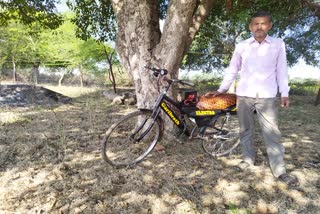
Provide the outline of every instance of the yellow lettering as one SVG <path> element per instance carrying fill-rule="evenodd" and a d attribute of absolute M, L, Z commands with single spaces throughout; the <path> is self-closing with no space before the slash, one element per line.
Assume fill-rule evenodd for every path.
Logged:
<path fill-rule="evenodd" d="M 161 103 L 161 106 L 164 110 L 175 123 L 177 125 L 181 124 L 180 123 L 180 121 L 176 118 L 171 110 L 167 107 L 165 103 Z"/>
<path fill-rule="evenodd" d="M 195 114 L 200 116 L 201 115 L 215 115 L 215 112 L 213 111 L 207 110 L 205 111 L 198 111 L 194 112 L 197 113 Z"/>

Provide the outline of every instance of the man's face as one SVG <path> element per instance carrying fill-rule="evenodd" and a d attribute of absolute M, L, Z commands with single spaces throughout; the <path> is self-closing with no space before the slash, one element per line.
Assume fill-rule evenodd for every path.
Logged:
<path fill-rule="evenodd" d="M 272 23 L 269 17 L 257 17 L 253 18 L 249 26 L 250 31 L 252 32 L 255 38 L 264 38 L 266 37 L 268 32 L 272 27 Z"/>

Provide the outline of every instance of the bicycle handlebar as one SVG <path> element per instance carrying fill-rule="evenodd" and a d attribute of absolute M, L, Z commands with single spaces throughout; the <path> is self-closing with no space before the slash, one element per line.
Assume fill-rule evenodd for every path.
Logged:
<path fill-rule="evenodd" d="M 146 66 L 144 67 L 146 68 L 153 71 L 153 75 L 156 77 L 160 76 L 164 76 L 168 74 L 168 70 L 164 69 L 159 69 L 153 68 Z M 164 79 L 169 83 L 178 83 L 183 85 L 187 85 L 192 87 L 195 85 L 192 83 L 187 81 L 176 79 Z"/>
<path fill-rule="evenodd" d="M 168 70 L 164 69 L 159 69 L 153 68 L 146 66 L 144 67 L 146 68 L 153 71 L 154 73 L 152 74 L 156 77 L 158 77 L 159 73 L 161 76 L 167 75 L 165 74 L 168 74 Z"/>
<path fill-rule="evenodd" d="M 186 85 L 193 87 L 194 87 L 194 83 L 181 80 L 179 80 L 179 84 Z"/>

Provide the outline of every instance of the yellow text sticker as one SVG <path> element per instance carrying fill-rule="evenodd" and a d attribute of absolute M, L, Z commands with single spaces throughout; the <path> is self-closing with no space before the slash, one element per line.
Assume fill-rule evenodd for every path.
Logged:
<path fill-rule="evenodd" d="M 195 111 L 195 112 L 197 116 L 204 115 L 215 115 L 215 111 L 209 110 L 205 110 L 201 111 Z"/>

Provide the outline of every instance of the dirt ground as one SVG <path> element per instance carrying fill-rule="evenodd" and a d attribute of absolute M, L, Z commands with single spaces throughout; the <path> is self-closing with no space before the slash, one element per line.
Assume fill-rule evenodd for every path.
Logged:
<path fill-rule="evenodd" d="M 301 185 L 300 190 L 291 190 L 273 178 L 267 163 L 266 153 L 259 133 L 256 134 L 257 150 L 257 165 L 254 170 L 244 172 L 237 170 L 236 166 L 240 161 L 240 156 L 236 153 L 228 157 L 216 159 L 205 155 L 198 141 L 188 141 L 183 144 L 167 137 L 160 142 L 166 149 L 160 152 L 154 151 L 145 161 L 131 169 L 114 169 L 103 161 L 100 154 L 99 136 L 116 120 L 132 108 L 128 106 L 112 106 L 103 96 L 101 91 L 77 98 L 70 104 L 48 107 L 35 106 L 27 108 L 17 108 L 5 107 L 0 109 L 0 213 L 174 213 L 178 214 L 195 213 L 320 213 L 320 106 L 313 106 L 313 97 L 292 97 L 292 108 L 281 110 L 280 127 L 283 135 L 282 142 L 286 149 L 286 159 L 288 171 L 299 178 Z"/>

